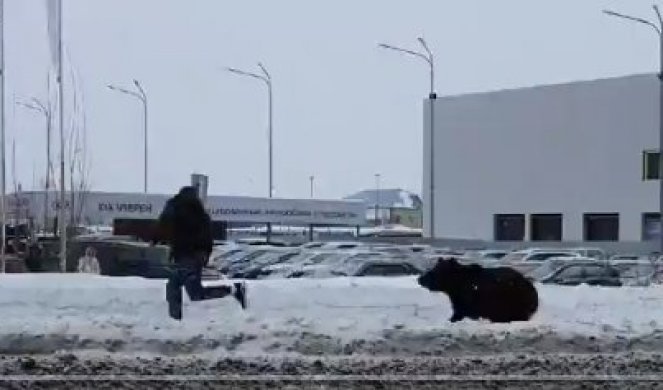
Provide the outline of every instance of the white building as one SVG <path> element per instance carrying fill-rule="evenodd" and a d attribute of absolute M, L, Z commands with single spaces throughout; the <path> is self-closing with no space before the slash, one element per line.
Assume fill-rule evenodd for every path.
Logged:
<path fill-rule="evenodd" d="M 659 137 L 659 80 L 652 74 L 438 98 L 435 102 L 435 204 L 435 237 L 512 241 L 636 241 L 649 240 L 659 233 L 658 153 Z M 429 207 L 430 148 L 426 146 L 424 155 L 424 225 L 430 234 Z M 424 145 L 429 145 L 429 103 L 424 105 Z"/>

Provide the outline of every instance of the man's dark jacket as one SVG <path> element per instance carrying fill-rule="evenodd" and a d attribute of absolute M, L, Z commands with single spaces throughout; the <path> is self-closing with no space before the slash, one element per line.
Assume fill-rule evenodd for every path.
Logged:
<path fill-rule="evenodd" d="M 213 240 L 211 226 L 211 220 L 197 194 L 196 190 L 192 187 L 184 187 L 172 198 L 168 200 L 159 218 L 156 235 L 154 239 L 155 243 L 169 244 L 171 251 L 171 255 L 177 263 L 183 261 L 190 261 L 194 259 L 200 259 L 202 265 L 206 264 L 213 249 Z"/>

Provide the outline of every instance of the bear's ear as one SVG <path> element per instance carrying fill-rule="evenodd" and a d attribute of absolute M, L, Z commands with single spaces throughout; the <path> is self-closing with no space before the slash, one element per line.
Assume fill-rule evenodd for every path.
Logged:
<path fill-rule="evenodd" d="M 440 266 L 451 267 L 455 267 L 459 265 L 459 263 L 455 257 L 440 257 L 438 260 L 437 265 Z"/>

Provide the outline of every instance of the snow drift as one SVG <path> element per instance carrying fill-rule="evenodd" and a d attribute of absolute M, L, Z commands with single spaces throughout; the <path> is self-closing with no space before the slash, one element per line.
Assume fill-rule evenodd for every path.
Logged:
<path fill-rule="evenodd" d="M 168 318 L 165 297 L 165 281 L 134 278 L 111 278 L 87 275 L 31 274 L 0 275 L 0 353 L 48 353 L 59 350 L 124 351 L 169 354 L 196 353 L 215 353 L 257 356 L 268 354 L 345 355 L 352 354 L 393 355 L 448 355 L 511 352 L 606 352 L 640 350 L 660 350 L 663 346 L 663 290 L 660 286 L 615 288 L 538 286 L 541 305 L 533 320 L 525 323 L 502 324 L 468 321 L 450 324 L 451 309 L 445 296 L 431 293 L 419 287 L 414 278 L 344 278 L 321 280 L 268 280 L 249 283 L 249 308 L 244 312 L 232 298 L 203 302 L 186 302 L 182 323 Z"/>

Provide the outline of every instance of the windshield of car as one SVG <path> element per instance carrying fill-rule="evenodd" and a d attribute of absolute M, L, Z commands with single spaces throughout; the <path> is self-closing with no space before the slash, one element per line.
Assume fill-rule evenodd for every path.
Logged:
<path fill-rule="evenodd" d="M 542 252 L 538 253 L 535 253 L 527 257 L 526 261 L 541 261 L 546 260 L 551 258 L 568 257 L 576 257 L 577 255 L 573 253 L 563 252 Z"/>
<path fill-rule="evenodd" d="M 320 253 L 322 254 L 317 254 L 310 258 L 306 260 L 307 265 L 308 264 L 318 264 L 323 262 L 331 258 L 336 255 L 333 253 Z"/>
<path fill-rule="evenodd" d="M 359 274 L 363 276 L 394 276 L 411 275 L 416 273 L 413 268 L 408 266 L 404 264 L 394 263 L 395 264 L 380 263 L 376 264 L 370 263 L 360 268 Z"/>
<path fill-rule="evenodd" d="M 251 261 L 260 257 L 267 254 L 273 253 L 267 250 L 256 250 L 244 256 L 240 259 L 242 262 L 246 262 Z"/>
<path fill-rule="evenodd" d="M 527 253 L 523 252 L 513 252 L 504 256 L 503 259 L 505 262 L 514 261 L 519 261 L 524 259 L 527 255 Z"/>
<path fill-rule="evenodd" d="M 505 257 L 506 255 L 506 253 L 502 252 L 487 252 L 483 254 L 483 257 L 487 259 L 501 259 Z"/>
<path fill-rule="evenodd" d="M 230 250 L 218 256 L 219 259 L 227 259 L 243 251 L 241 250 L 243 249 L 232 249 L 234 250 Z"/>
<path fill-rule="evenodd" d="M 575 278 L 579 278 L 584 276 L 584 266 L 580 265 L 570 265 L 572 266 L 567 266 L 560 269 L 555 275 L 555 279 L 561 280 Z"/>

